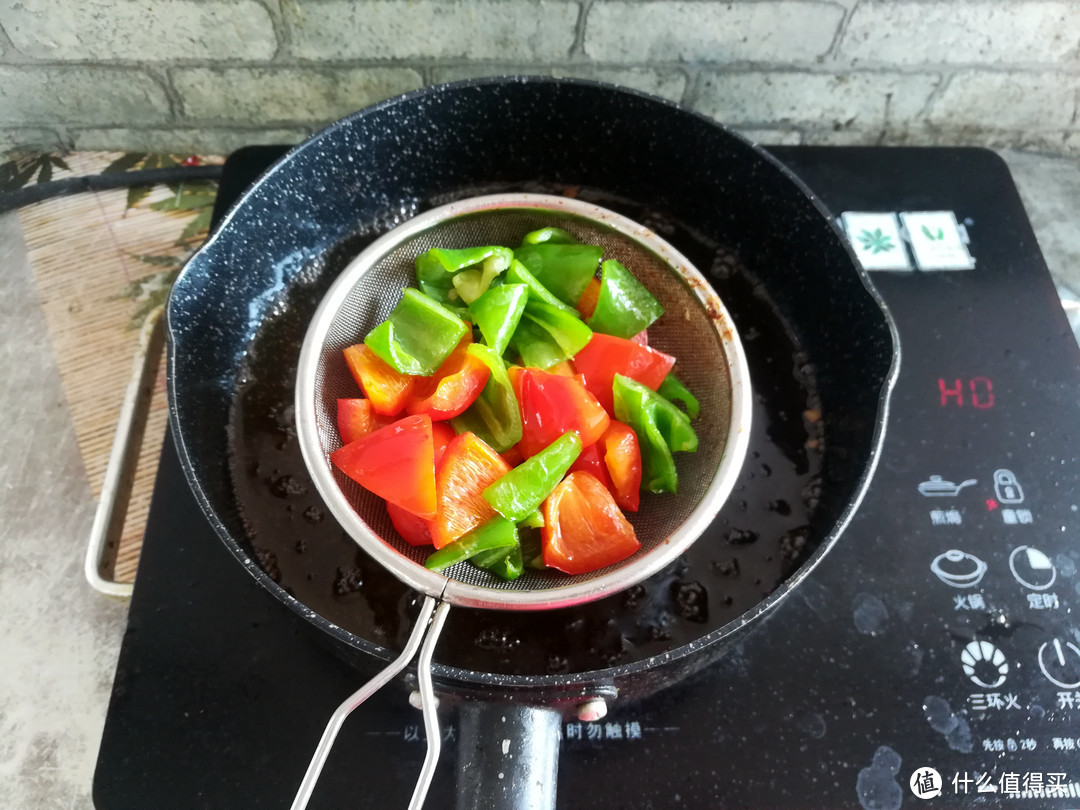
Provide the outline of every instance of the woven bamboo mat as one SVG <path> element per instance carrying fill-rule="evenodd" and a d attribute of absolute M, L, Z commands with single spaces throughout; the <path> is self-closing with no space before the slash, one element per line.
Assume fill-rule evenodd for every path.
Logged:
<path fill-rule="evenodd" d="M 121 407 L 131 375 L 142 323 L 155 307 L 161 305 L 180 266 L 205 238 L 216 187 L 208 181 L 106 191 L 54 199 L 22 208 L 19 213 L 36 286 L 90 486 L 96 498 L 100 495 Z M 115 550 L 112 578 L 120 583 L 134 580 L 167 414 L 162 357 L 121 542 Z M 13 176 L 21 182 L 141 168 L 163 168 L 186 160 L 217 164 L 219 158 L 115 153 L 76 153 L 63 156 L 34 156 L 7 170 L 8 189 Z"/>

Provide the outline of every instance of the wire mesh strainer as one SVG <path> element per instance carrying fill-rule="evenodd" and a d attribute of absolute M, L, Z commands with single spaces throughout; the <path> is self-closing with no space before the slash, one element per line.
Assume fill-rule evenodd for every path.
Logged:
<path fill-rule="evenodd" d="M 438 756 L 438 734 L 429 664 L 448 605 L 515 610 L 551 609 L 591 601 L 632 586 L 671 563 L 709 525 L 731 491 L 748 446 L 751 397 L 746 360 L 728 313 L 702 275 L 674 248 L 645 227 L 600 206 L 561 197 L 522 193 L 475 197 L 433 209 L 397 227 L 370 245 L 348 265 L 321 302 L 305 338 L 298 367 L 296 410 L 299 444 L 318 490 L 341 525 L 362 548 L 398 578 L 427 596 L 406 651 L 386 670 L 342 704 L 327 727 L 292 807 L 304 807 L 341 722 L 354 708 L 407 665 L 427 631 L 419 664 L 419 683 L 430 749 L 410 807 L 421 806 Z M 507 583 L 465 562 L 438 574 L 422 567 L 430 548 L 410 546 L 395 533 L 382 500 L 358 485 L 330 464 L 329 455 L 341 445 L 336 428 L 337 398 L 358 396 L 357 387 L 344 361 L 341 350 L 356 343 L 391 313 L 404 287 L 415 286 L 414 258 L 433 247 L 458 248 L 490 244 L 516 247 L 527 232 L 555 226 L 604 249 L 604 258 L 620 260 L 662 303 L 666 314 L 648 330 L 650 345 L 677 358 L 677 374 L 702 404 L 694 426 L 700 439 L 696 454 L 678 454 L 679 494 L 642 497 L 640 511 L 629 516 L 643 548 L 625 561 L 593 573 L 574 576 L 528 569 L 519 579 Z"/>

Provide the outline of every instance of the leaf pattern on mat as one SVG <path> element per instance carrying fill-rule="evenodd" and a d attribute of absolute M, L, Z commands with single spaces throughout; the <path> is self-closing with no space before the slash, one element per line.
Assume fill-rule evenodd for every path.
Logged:
<path fill-rule="evenodd" d="M 151 202 L 145 202 L 155 190 L 155 186 L 136 186 L 128 189 L 126 209 L 144 208 L 185 221 L 175 243 L 156 254 L 129 254 L 132 258 L 149 265 L 163 269 L 135 280 L 121 291 L 117 297 L 131 300 L 136 305 L 128 328 L 139 329 L 147 317 L 156 307 L 165 303 L 172 284 L 181 268 L 207 237 L 217 192 L 217 184 L 213 181 L 183 181 L 166 184 L 171 195 Z M 201 161 L 198 157 L 148 153 L 126 153 L 104 168 L 105 173 L 145 169 L 173 168 L 183 166 L 197 165 Z"/>
<path fill-rule="evenodd" d="M 42 183 L 51 181 L 54 168 L 70 171 L 66 162 L 59 156 L 52 154 L 12 155 L 8 161 L 0 165 L 0 193 L 15 191 L 33 182 Z"/>

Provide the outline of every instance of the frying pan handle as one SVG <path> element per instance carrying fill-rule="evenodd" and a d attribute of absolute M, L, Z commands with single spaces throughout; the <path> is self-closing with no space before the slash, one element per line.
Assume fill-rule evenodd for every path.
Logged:
<path fill-rule="evenodd" d="M 460 706 L 457 797 L 456 810 L 554 810 L 555 806 L 562 716 L 556 709 L 513 703 L 492 703 L 481 701 L 468 701 Z"/>
<path fill-rule="evenodd" d="M 305 810 L 339 731 L 345 720 L 352 712 L 405 668 L 415 656 L 423 643 L 418 662 L 420 694 L 428 746 L 422 769 L 409 806 L 410 810 L 417 810 L 422 806 L 433 776 L 441 748 L 441 736 L 437 716 L 430 668 L 433 652 L 449 608 L 449 603 L 439 603 L 436 609 L 436 599 L 429 596 L 424 599 L 414 628 L 402 653 L 374 677 L 342 702 L 332 715 L 317 746 L 291 806 L 292 810 Z"/>

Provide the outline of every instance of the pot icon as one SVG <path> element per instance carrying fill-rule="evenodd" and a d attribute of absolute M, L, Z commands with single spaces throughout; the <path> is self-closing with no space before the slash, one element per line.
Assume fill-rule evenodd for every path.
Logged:
<path fill-rule="evenodd" d="M 972 554 L 955 549 L 951 549 L 935 557 L 931 564 L 931 571 L 944 583 L 955 588 L 968 588 L 976 586 L 982 579 L 987 569 L 986 563 Z"/>

